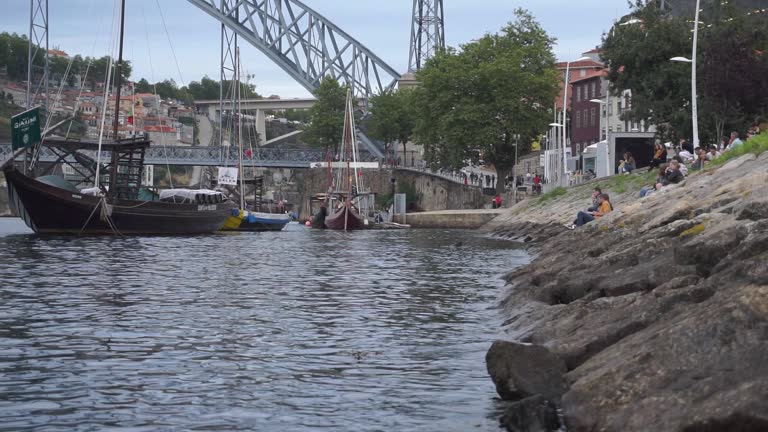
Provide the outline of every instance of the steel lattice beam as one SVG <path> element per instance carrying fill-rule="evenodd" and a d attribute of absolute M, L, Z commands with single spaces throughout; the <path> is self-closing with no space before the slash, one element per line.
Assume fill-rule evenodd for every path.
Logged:
<path fill-rule="evenodd" d="M 262 52 L 310 92 L 314 91 L 324 77 L 330 76 L 351 87 L 356 97 L 365 99 L 395 87 L 400 74 L 356 40 L 324 17 L 298 0 L 187 0 L 218 20 Z"/>
<path fill-rule="evenodd" d="M 45 94 L 43 105 L 47 108 L 48 104 L 49 88 L 49 59 L 48 50 L 49 46 L 48 27 L 48 0 L 30 0 L 30 17 L 29 38 L 27 78 L 26 107 L 31 109 L 40 93 L 44 88 Z M 33 87 L 33 77 L 34 59 L 38 57 L 40 49 L 44 50 L 43 57 L 44 63 L 42 76 L 39 82 Z"/>
<path fill-rule="evenodd" d="M 433 56 L 438 50 L 445 48 L 444 19 L 443 0 L 413 0 L 413 18 L 411 32 L 409 63 L 409 71 L 414 72 L 419 70 L 423 67 L 427 60 Z"/>

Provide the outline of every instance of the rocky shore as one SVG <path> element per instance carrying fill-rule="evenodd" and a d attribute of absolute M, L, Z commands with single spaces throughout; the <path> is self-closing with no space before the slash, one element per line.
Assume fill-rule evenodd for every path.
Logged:
<path fill-rule="evenodd" d="M 501 423 L 510 431 L 768 431 L 768 153 L 746 155 L 689 177 L 682 183 L 640 200 L 637 192 L 647 176 L 637 175 L 603 181 L 600 185 L 611 195 L 616 211 L 573 232 L 562 226 L 588 205 L 593 184 L 571 189 L 564 195 L 545 201 L 534 199 L 517 205 L 486 227 L 496 235 L 529 243 L 538 257 L 530 265 L 507 275 L 508 289 L 504 297 L 504 340 L 496 341 L 487 354 L 487 368 L 501 398 L 510 402 Z"/>

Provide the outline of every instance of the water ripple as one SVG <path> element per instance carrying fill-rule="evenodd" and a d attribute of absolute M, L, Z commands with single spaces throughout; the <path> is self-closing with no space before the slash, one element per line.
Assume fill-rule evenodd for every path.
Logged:
<path fill-rule="evenodd" d="M 483 355 L 498 326 L 499 313 L 494 306 L 502 287 L 500 273 L 527 262 L 527 255 L 509 244 L 461 231 L 382 231 L 351 234 L 313 231 L 292 225 L 283 233 L 216 235 L 187 238 L 144 237 L 130 239 L 46 237 L 23 234 L 16 220 L 0 220 L 0 430 L 39 431 L 178 431 L 183 430 L 370 431 L 378 430 L 427 431 L 497 430 L 495 393 L 484 369 Z"/>

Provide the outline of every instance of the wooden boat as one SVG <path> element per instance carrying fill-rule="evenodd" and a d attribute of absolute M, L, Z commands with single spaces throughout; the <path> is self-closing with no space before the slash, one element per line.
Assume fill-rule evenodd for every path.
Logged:
<path fill-rule="evenodd" d="M 358 149 L 355 137 L 355 123 L 351 90 L 347 90 L 345 119 L 340 152 L 341 158 L 340 162 L 328 162 L 330 184 L 325 207 L 332 209 L 324 221 L 324 227 L 329 229 L 346 231 L 367 229 L 373 227 L 373 221 L 368 219 L 368 215 L 372 194 L 364 191 L 361 172 L 358 167 Z"/>
<path fill-rule="evenodd" d="M 148 140 L 127 140 L 102 145 L 102 150 L 112 153 L 111 162 L 106 168 L 109 179 L 101 189 L 80 191 L 61 177 L 43 176 L 36 178 L 24 173 L 12 164 L 6 165 L 3 169 L 8 187 L 10 205 L 31 229 L 38 233 L 87 234 L 198 234 L 215 232 L 225 223 L 235 205 L 221 195 L 217 196 L 211 191 L 198 191 L 202 195 L 200 199 L 189 198 L 184 200 L 162 200 L 156 195 L 149 199 L 139 199 L 144 150 L 151 144 Z M 48 138 L 44 144 L 60 152 L 62 160 L 71 160 L 75 152 L 84 157 L 79 151 L 98 148 L 98 143 Z M 87 179 L 96 174 L 93 167 L 77 167 L 87 173 Z"/>
<path fill-rule="evenodd" d="M 55 138 L 45 138 L 31 149 L 21 148 L 17 152 L 25 151 L 30 156 L 28 166 L 26 154 L 23 172 L 14 165 L 17 153 L 3 165 L 11 206 L 32 230 L 38 233 L 85 234 L 195 234 L 215 232 L 225 223 L 235 205 L 218 192 L 201 190 L 196 191 L 182 190 L 163 191 L 168 197 L 152 193 L 143 198 L 141 184 L 144 168 L 144 157 L 150 142 L 146 135 L 124 140 L 118 139 L 118 123 L 120 102 L 125 0 L 121 0 L 120 51 L 115 73 L 116 98 L 113 142 L 103 142 L 105 117 L 102 113 L 99 142 Z M 60 161 L 82 176 L 78 184 L 93 184 L 92 188 L 80 190 L 62 177 L 49 175 Z M 41 176 L 35 176 L 35 167 L 43 144 L 59 157 Z M 111 81 L 110 77 L 106 82 L 104 113 Z M 104 153 L 108 154 L 103 167 L 101 161 Z"/>
<path fill-rule="evenodd" d="M 351 200 L 344 199 L 339 205 L 329 216 L 325 218 L 325 222 L 326 228 L 336 230 L 360 230 L 370 228 L 369 220 L 360 215 L 358 209 L 351 202 Z"/>

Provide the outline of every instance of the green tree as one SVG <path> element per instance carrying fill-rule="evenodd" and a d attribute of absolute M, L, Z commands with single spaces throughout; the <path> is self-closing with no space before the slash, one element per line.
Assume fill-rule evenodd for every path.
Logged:
<path fill-rule="evenodd" d="M 148 81 L 144 78 L 142 78 L 135 84 L 135 89 L 137 93 L 150 93 L 152 92 L 152 88 Z"/>
<path fill-rule="evenodd" d="M 333 149 L 335 152 L 342 138 L 344 122 L 345 105 L 347 88 L 340 85 L 338 81 L 327 76 L 313 93 L 317 101 L 310 110 L 310 123 L 306 126 L 304 136 L 306 142 L 313 146 L 323 148 L 327 151 Z"/>
<path fill-rule="evenodd" d="M 768 19 L 762 14 L 746 15 L 727 2 L 716 2 L 704 10 L 702 21 L 713 24 L 700 29 L 701 48 L 700 63 L 697 72 L 704 114 L 705 126 L 708 132 L 714 133 L 716 142 L 726 134 L 726 128 L 745 131 L 755 120 L 768 112 L 768 56 L 764 53 L 768 45 Z"/>
<path fill-rule="evenodd" d="M 628 25 L 616 25 L 604 38 L 601 56 L 609 67 L 608 76 L 612 89 L 619 91 L 629 88 L 632 92 L 631 110 L 622 115 L 625 120 L 640 121 L 644 120 L 659 127 L 659 135 L 666 140 L 691 135 L 690 96 L 690 69 L 683 64 L 671 62 L 670 58 L 690 53 L 690 27 L 683 18 L 670 17 L 652 1 L 647 6 L 639 0 L 635 0 L 633 7 L 633 17 L 640 22 Z"/>
<path fill-rule="evenodd" d="M 645 120 L 658 126 L 661 139 L 670 140 L 693 135 L 690 102 L 691 65 L 669 61 L 674 56 L 690 56 L 692 24 L 682 17 L 672 17 L 659 9 L 657 2 L 634 1 L 632 15 L 639 22 L 631 25 L 616 25 L 604 38 L 601 56 L 609 66 L 608 77 L 614 90 L 632 89 L 632 108 L 624 115 L 625 119 L 636 121 Z M 744 123 L 765 112 L 766 105 L 764 96 L 768 90 L 765 50 L 768 45 L 768 19 L 762 14 L 747 15 L 725 2 L 706 2 L 700 20 L 708 24 L 699 27 L 699 44 L 697 65 L 699 120 L 701 143 L 718 142 L 726 126 L 744 130 Z"/>
<path fill-rule="evenodd" d="M 383 140 L 388 148 L 393 144 L 399 142 L 403 148 L 403 155 L 407 158 L 406 146 L 413 134 L 415 123 L 414 103 L 415 93 L 411 89 L 394 92 L 388 91 L 371 98 L 371 116 L 369 126 L 372 137 Z M 406 160 L 402 161 L 407 164 Z"/>
<path fill-rule="evenodd" d="M 414 132 L 417 141 L 425 146 L 425 156 L 432 165 L 449 165 L 460 169 L 468 159 L 482 159 L 496 168 L 498 180 L 505 178 L 514 166 L 515 144 L 520 146 L 519 153 L 523 154 L 546 129 L 551 117 L 551 105 L 558 93 L 558 78 L 552 46 L 554 41 L 526 10 L 515 10 L 515 19 L 497 34 L 488 34 L 476 41 L 462 46 L 462 50 L 448 50 L 433 57 L 417 75 L 420 85 L 415 91 L 416 126 Z M 504 191 L 504 181 L 497 181 L 497 191 Z"/>

